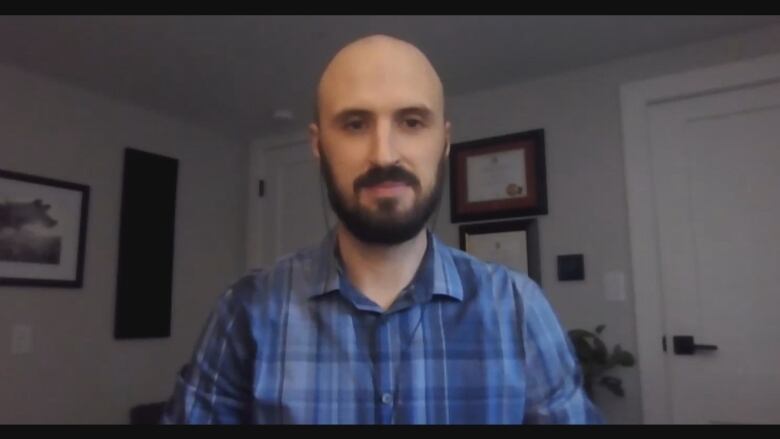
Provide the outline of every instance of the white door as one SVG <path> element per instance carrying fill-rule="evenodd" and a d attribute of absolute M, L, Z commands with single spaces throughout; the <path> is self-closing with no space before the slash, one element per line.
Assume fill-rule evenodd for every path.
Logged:
<path fill-rule="evenodd" d="M 320 175 L 316 160 L 312 154 L 309 144 L 304 141 L 299 141 L 285 146 L 253 152 L 258 158 L 252 165 L 263 170 L 255 169 L 249 174 L 264 182 L 264 195 L 251 201 L 254 206 L 250 208 L 250 237 L 248 253 L 250 264 L 255 267 L 269 265 L 278 258 L 299 249 L 319 243 L 326 233 L 328 225 L 332 226 L 335 222 Z M 256 181 L 253 186 L 256 191 Z"/>
<path fill-rule="evenodd" d="M 780 85 L 775 83 L 654 105 L 649 109 L 661 255 L 662 286 L 666 319 L 668 365 L 674 421 L 685 423 L 780 423 L 780 250 Z M 715 345 L 717 350 L 696 350 L 692 356 L 675 354 L 673 336 L 692 335 L 696 344 Z"/>
<path fill-rule="evenodd" d="M 646 359 L 647 372 L 651 374 L 653 365 L 666 370 L 656 375 L 663 381 L 655 383 L 643 378 L 644 390 L 664 396 L 654 403 L 665 404 L 666 421 L 662 416 L 653 421 L 680 423 L 780 423 L 780 81 L 763 81 L 646 105 L 647 137 L 652 193 L 646 200 L 653 204 L 656 232 L 658 290 L 660 294 L 660 327 L 666 340 L 666 352 L 662 351 L 661 340 L 656 338 L 658 362 Z M 637 307 L 637 314 L 652 313 L 652 309 Z M 690 353 L 690 338 L 684 341 L 681 336 L 693 337 L 694 351 Z M 662 388 L 664 392 L 649 388 L 654 384 Z"/>

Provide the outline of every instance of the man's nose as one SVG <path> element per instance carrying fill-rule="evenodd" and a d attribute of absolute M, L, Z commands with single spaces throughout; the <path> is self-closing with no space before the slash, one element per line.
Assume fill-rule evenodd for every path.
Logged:
<path fill-rule="evenodd" d="M 391 121 L 382 121 L 376 124 L 372 138 L 371 153 L 370 159 L 373 165 L 381 167 L 397 164 L 400 158 L 395 141 L 395 135 Z"/>

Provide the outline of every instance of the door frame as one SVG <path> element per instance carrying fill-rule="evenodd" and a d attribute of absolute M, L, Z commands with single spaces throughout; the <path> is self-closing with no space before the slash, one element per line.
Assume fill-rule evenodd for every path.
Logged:
<path fill-rule="evenodd" d="M 267 188 L 263 188 L 266 192 L 262 197 L 259 193 L 259 183 L 262 179 L 267 186 L 268 179 L 268 157 L 271 150 L 297 146 L 310 142 L 307 133 L 302 131 L 276 136 L 257 139 L 251 142 L 249 149 L 247 192 L 247 219 L 245 229 L 246 237 L 245 252 L 246 270 L 258 269 L 271 263 L 272 259 L 266 250 L 268 245 L 264 231 L 266 226 L 265 216 L 269 209 L 276 208 L 267 202 Z"/>
<path fill-rule="evenodd" d="M 780 82 L 780 53 L 748 60 L 625 84 L 620 89 L 623 136 L 623 146 L 627 197 L 637 342 L 637 358 L 639 370 L 643 421 L 650 424 L 671 423 L 672 415 L 667 366 L 661 343 L 665 325 L 659 261 L 660 255 L 652 168 L 648 107 L 655 104 L 769 83 Z"/>

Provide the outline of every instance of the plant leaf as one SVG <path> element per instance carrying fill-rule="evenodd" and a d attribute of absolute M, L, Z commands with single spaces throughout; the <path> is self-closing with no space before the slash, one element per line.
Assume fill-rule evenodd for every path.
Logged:
<path fill-rule="evenodd" d="M 593 337 L 594 349 L 594 361 L 595 361 L 605 367 L 607 364 L 608 351 L 603 341 L 599 337 L 595 336 Z"/>
<path fill-rule="evenodd" d="M 591 361 L 593 357 L 593 350 L 589 343 L 583 339 L 579 338 L 574 338 L 576 339 L 572 339 L 572 343 L 575 349 L 578 358 L 582 363 L 587 363 Z"/>
<path fill-rule="evenodd" d="M 620 355 L 617 359 L 617 363 L 625 367 L 631 367 L 635 365 L 635 359 L 633 355 L 629 352 L 627 351 L 621 351 Z"/>
<path fill-rule="evenodd" d="M 569 337 L 580 361 L 591 361 L 593 357 L 593 349 L 589 341 L 593 339 L 596 336 L 588 331 L 579 329 L 575 329 L 568 332 Z"/>
<path fill-rule="evenodd" d="M 622 381 L 617 378 L 609 376 L 604 376 L 599 380 L 599 384 L 607 388 L 614 394 L 620 397 L 624 397 L 625 393 L 622 387 Z"/>
<path fill-rule="evenodd" d="M 619 360 L 622 350 L 620 346 L 616 345 L 613 349 L 613 351 L 607 360 L 605 367 L 607 370 L 612 368 L 619 364 Z"/>
<path fill-rule="evenodd" d="M 568 331 L 569 336 L 572 338 L 592 338 L 596 337 L 596 335 L 589 331 L 581 329 L 573 329 Z"/>

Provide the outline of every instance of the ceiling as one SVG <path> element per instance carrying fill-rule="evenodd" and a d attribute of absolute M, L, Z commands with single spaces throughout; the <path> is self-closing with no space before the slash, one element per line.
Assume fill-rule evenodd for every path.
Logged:
<path fill-rule="evenodd" d="M 448 95 L 456 95 L 650 51 L 658 50 L 778 23 L 780 16 L 1 16 L 0 21 L 0 61 L 63 80 L 93 91 L 167 113 L 219 132 L 238 141 L 289 132 L 305 126 L 311 113 L 314 87 L 321 69 L 338 48 L 356 37 L 383 32 L 409 40 L 425 50 L 442 76 Z M 294 120 L 277 120 L 271 116 L 276 109 L 292 110 Z"/>

